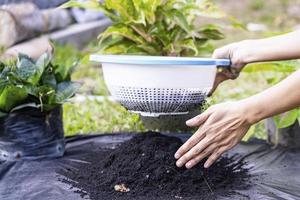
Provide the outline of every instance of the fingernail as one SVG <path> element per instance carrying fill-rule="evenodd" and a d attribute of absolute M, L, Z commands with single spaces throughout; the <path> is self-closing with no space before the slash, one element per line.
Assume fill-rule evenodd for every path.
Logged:
<path fill-rule="evenodd" d="M 207 163 L 205 163 L 204 166 L 204 168 L 209 168 L 211 166 Z"/>
<path fill-rule="evenodd" d="M 193 123 L 193 119 L 189 119 L 191 120 L 187 120 L 186 123 L 188 125 L 192 123 Z"/>
<path fill-rule="evenodd" d="M 183 162 L 181 161 L 177 161 L 176 163 L 177 167 L 182 167 L 183 166 Z"/>
<path fill-rule="evenodd" d="M 184 166 L 189 169 L 190 167 L 191 169 L 192 164 L 193 163 L 188 163 Z"/>
<path fill-rule="evenodd" d="M 174 159 L 177 159 L 181 156 L 180 155 L 179 153 L 175 153 L 174 157 L 176 158 Z"/>

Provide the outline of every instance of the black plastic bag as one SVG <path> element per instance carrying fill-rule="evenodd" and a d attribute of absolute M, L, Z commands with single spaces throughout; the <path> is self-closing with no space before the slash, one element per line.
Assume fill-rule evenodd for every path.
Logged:
<path fill-rule="evenodd" d="M 38 108 L 30 107 L 25 107 L 10 113 L 7 116 L 0 118 L 0 160 L 40 159 L 50 157 L 58 157 L 63 155 L 64 151 L 64 135 L 62 119 L 62 109 L 59 107 L 48 113 L 42 112 Z"/>
<path fill-rule="evenodd" d="M 62 170 L 75 169 L 78 164 L 85 162 L 84 158 L 86 154 L 99 151 L 104 148 L 113 148 L 118 144 L 124 141 L 132 138 L 133 134 L 114 134 L 70 137 L 66 139 L 66 151 L 63 157 L 55 159 L 45 159 L 37 161 L 5 161 L 0 164 L 0 200 L 51 200 L 56 199 L 73 200 L 82 199 L 79 194 L 75 192 L 77 188 L 70 188 L 70 186 L 59 181 L 62 177 L 57 173 Z M 233 149 L 229 151 L 229 155 L 238 154 L 248 163 L 246 166 L 250 168 L 250 172 L 253 177 L 250 189 L 246 191 L 238 191 L 235 196 L 219 198 L 222 199 L 238 200 L 246 198 L 240 194 L 248 195 L 251 200 L 295 200 L 300 199 L 300 150 L 291 150 L 280 147 L 273 149 L 263 141 L 256 140 L 250 143 L 241 143 Z M 190 135 L 188 134 L 168 134 L 186 140 Z"/>

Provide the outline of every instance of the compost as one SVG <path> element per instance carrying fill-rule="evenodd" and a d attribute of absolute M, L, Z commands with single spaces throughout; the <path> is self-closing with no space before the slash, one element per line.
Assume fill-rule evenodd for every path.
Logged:
<path fill-rule="evenodd" d="M 82 159 L 87 162 L 81 162 L 74 168 L 69 168 L 58 172 L 65 177 L 60 179 L 63 182 L 69 184 L 73 188 L 75 192 L 80 193 L 82 197 L 87 197 L 94 200 L 106 199 L 107 200 L 119 199 L 123 200 L 136 199 L 162 200 L 180 199 L 199 200 L 216 199 L 220 197 L 229 197 L 242 190 L 248 190 L 251 184 L 250 176 L 244 162 L 236 156 L 224 156 L 216 163 L 208 169 L 203 168 L 204 160 L 191 169 L 177 168 L 175 164 L 174 154 L 183 142 L 178 138 L 163 135 L 159 133 L 149 132 L 142 134 L 138 134 L 131 139 L 124 142 L 112 150 L 99 148 L 86 154 Z M 244 199 L 250 199 L 247 195 Z"/>

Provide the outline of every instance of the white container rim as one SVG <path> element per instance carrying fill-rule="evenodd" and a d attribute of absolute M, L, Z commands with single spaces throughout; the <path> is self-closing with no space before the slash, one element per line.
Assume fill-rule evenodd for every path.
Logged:
<path fill-rule="evenodd" d="M 178 57 L 156 56 L 144 56 L 122 55 L 108 55 L 94 54 L 90 56 L 90 60 L 93 61 L 102 63 L 123 64 L 127 64 L 140 65 L 138 64 L 147 65 L 154 65 L 152 66 L 159 65 L 190 65 L 207 66 L 211 66 L 213 67 L 218 66 L 222 66 L 226 67 L 230 66 L 231 63 L 229 59 L 214 59 L 210 58 L 188 57 Z"/>

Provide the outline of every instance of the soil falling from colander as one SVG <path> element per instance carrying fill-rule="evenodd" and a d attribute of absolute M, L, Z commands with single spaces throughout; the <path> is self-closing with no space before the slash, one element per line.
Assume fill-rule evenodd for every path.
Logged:
<path fill-rule="evenodd" d="M 78 165 L 77 169 L 70 169 L 67 171 L 58 172 L 66 177 L 60 180 L 76 188 L 76 192 L 80 193 L 82 197 L 87 195 L 90 199 L 97 200 L 120 199 L 124 200 L 131 199 L 156 200 L 183 199 L 198 200 L 217 199 L 218 197 L 235 195 L 240 190 L 247 190 L 250 186 L 250 176 L 242 161 L 237 162 L 237 157 L 223 157 L 209 169 L 202 168 L 204 162 L 200 163 L 192 169 L 177 168 L 175 165 L 174 153 L 183 144 L 179 138 L 165 136 L 158 133 L 149 132 L 144 134 L 139 134 L 132 139 L 123 143 L 114 150 L 101 150 L 97 152 L 92 152 L 87 155 L 85 159 L 89 163 L 82 163 Z M 245 199 L 250 198 L 244 195 Z"/>

